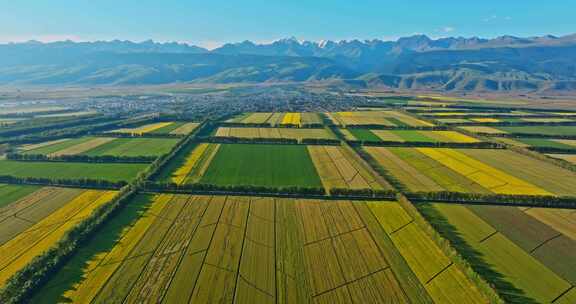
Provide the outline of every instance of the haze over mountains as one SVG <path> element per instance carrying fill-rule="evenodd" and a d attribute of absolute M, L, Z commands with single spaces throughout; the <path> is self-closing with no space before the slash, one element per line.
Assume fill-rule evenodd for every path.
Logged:
<path fill-rule="evenodd" d="M 0 45 L 0 84 L 21 85 L 134 85 L 185 82 L 206 82 L 221 83 L 242 82 L 339 81 L 352 86 L 372 86 L 408 89 L 429 89 L 449 91 L 561 91 L 576 90 L 576 34 L 562 37 L 549 36 L 525 38 L 504 36 L 493 39 L 469 38 L 444 38 L 435 40 L 422 35 L 401 38 L 395 41 L 369 40 L 302 42 L 293 38 L 279 40 L 269 44 L 256 44 L 249 41 L 224 45 L 211 51 L 188 44 L 120 41 L 100 42 L 73 42 L 69 41 L 50 43 L 32 42 Z"/>

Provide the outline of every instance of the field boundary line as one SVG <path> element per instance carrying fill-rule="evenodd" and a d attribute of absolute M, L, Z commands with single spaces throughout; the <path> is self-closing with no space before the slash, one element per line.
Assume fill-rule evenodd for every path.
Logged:
<path fill-rule="evenodd" d="M 255 284 L 246 279 L 242 274 L 238 273 L 238 277 L 241 279 L 250 286 L 264 294 L 270 297 L 274 298 L 274 295 L 271 294 L 255 285 Z"/>
<path fill-rule="evenodd" d="M 346 286 L 366 278 L 391 268 L 389 265 L 387 266 L 382 268 L 350 281 L 344 283 L 330 289 L 323 291 L 312 296 L 314 298 L 327 293 Z"/>
<path fill-rule="evenodd" d="M 16 219 L 24 221 L 32 224 L 36 224 L 38 222 L 34 222 L 30 220 L 20 217 L 16 212 L 14 215 L 13 213 L 13 217 Z M 62 223 L 60 222 L 56 222 L 58 223 L 53 223 L 55 224 Z M 68 221 L 63 221 L 66 222 Z M 43 227 L 38 227 L 41 228 Z M 9 218 L 8 216 L 7 218 Z M 45 225 L 44 227 L 46 227 Z M 36 230 L 35 228 L 34 230 Z"/>
<path fill-rule="evenodd" d="M 222 202 L 222 207 L 219 214 L 218 219 L 214 224 L 209 224 L 212 225 L 216 225 L 216 226 L 212 232 L 209 243 L 206 250 L 202 250 L 206 252 L 202 260 L 202 263 L 199 270 L 198 271 L 198 278 L 195 281 L 193 286 L 192 287 L 187 303 L 190 303 L 198 282 L 198 279 L 199 278 L 206 263 L 206 257 L 209 250 L 212 245 L 212 244 L 217 227 L 218 224 L 221 218 L 221 216 L 228 200 L 228 197 L 226 196 L 223 203 Z M 210 225 L 205 225 L 201 227 L 206 227 Z M 209 200 L 212 201 L 213 197 Z"/>
<path fill-rule="evenodd" d="M 534 253 L 536 250 L 545 245 L 549 242 L 553 240 L 562 236 L 564 235 L 562 233 L 558 233 L 558 234 L 544 241 L 540 244 L 531 250 L 530 249 L 530 254 Z"/>
<path fill-rule="evenodd" d="M 576 287 L 573 285 L 571 286 L 559 295 L 554 299 L 550 302 L 553 303 L 554 303 L 561 298 L 570 291 Z"/>
<path fill-rule="evenodd" d="M 347 196 L 321 195 L 278 193 L 269 193 L 261 192 L 263 193 L 256 192 L 252 193 L 244 192 L 218 191 L 206 191 L 186 190 L 182 191 L 176 190 L 152 190 L 147 189 L 138 191 L 141 194 L 171 194 L 194 195 L 219 196 L 234 196 L 253 197 L 255 196 L 265 198 L 287 198 L 302 199 L 323 200 L 330 201 L 334 200 L 338 201 L 342 200 L 359 201 L 385 201 L 396 200 L 396 196 L 377 197 L 355 196 L 345 195 Z"/>
<path fill-rule="evenodd" d="M 241 249 L 240 255 L 238 259 L 236 274 L 236 278 L 235 282 L 234 291 L 232 298 L 232 303 L 235 303 L 236 296 L 238 285 L 239 278 L 242 278 L 241 271 L 240 267 L 241 267 L 242 260 L 245 249 L 247 233 L 249 224 L 250 213 L 252 205 L 252 199 L 249 199 L 248 204 L 248 210 L 246 213 L 245 219 L 246 223 L 245 223 Z M 252 285 L 249 281 L 248 284 Z M 248 280 L 243 279 L 246 281 Z"/>
<path fill-rule="evenodd" d="M 124 297 L 122 301 L 124 303 L 128 297 L 131 293 L 134 287 L 142 275 L 149 264 L 150 260 L 155 256 L 155 254 L 164 240 L 165 240 L 168 233 L 170 231 L 188 203 L 188 200 L 185 205 L 181 207 L 177 215 L 168 228 L 163 234 L 161 239 L 150 255 L 146 262 L 143 266 L 137 277 L 133 282 L 129 290 L 130 290 Z M 168 205 L 174 199 L 174 195 L 167 204 Z"/>
<path fill-rule="evenodd" d="M 336 234 L 332 236 L 329 236 L 325 238 L 320 239 L 306 243 L 303 244 L 303 247 L 305 247 L 309 245 L 315 244 L 323 241 L 330 240 L 340 237 L 344 235 L 358 231 L 364 229 L 366 229 L 366 224 L 364 223 L 363 222 L 364 226 L 348 231 Z"/>
<path fill-rule="evenodd" d="M 496 230 L 487 236 L 479 240 L 478 243 L 482 243 L 490 238 L 495 235 L 499 233 L 499 232 L 500 231 Z"/>
<path fill-rule="evenodd" d="M 414 272 L 407 262 L 404 256 L 399 252 L 398 247 L 394 243 L 390 235 L 387 233 L 378 220 L 372 209 L 367 204 L 363 204 L 369 215 L 375 223 L 374 229 L 380 229 L 383 236 L 382 242 L 386 242 L 389 247 L 390 255 L 396 256 L 397 260 L 402 262 L 401 265 L 397 264 L 397 266 L 403 268 L 402 270 L 409 276 L 414 279 L 415 284 L 421 288 L 417 288 L 422 291 L 430 301 L 429 303 L 433 303 L 429 293 L 425 289 L 420 280 L 416 276 Z M 410 300 L 412 299 L 405 290 L 405 285 L 407 282 L 406 278 L 400 280 L 398 275 L 392 265 L 394 261 L 389 260 L 384 252 L 387 249 L 379 244 L 376 240 L 368 225 L 358 210 L 359 206 L 353 206 L 356 212 L 368 228 L 367 229 L 372 240 L 377 246 L 379 252 L 388 265 L 394 278 L 400 287 L 405 299 Z"/>
<path fill-rule="evenodd" d="M 389 235 L 392 235 L 396 233 L 413 223 L 414 223 L 415 220 L 412 218 L 409 222 L 405 224 L 400 227 L 389 233 Z"/>
<path fill-rule="evenodd" d="M 345 179 L 341 171 L 341 168 L 337 165 L 335 160 L 333 156 L 326 150 L 326 147 L 322 146 L 322 151 L 327 155 L 330 160 L 331 164 L 335 167 L 341 180 L 345 183 L 348 188 L 351 188 L 350 185 L 349 181 Z M 356 168 L 354 168 L 356 171 L 357 172 Z"/>
<path fill-rule="evenodd" d="M 189 247 L 191 242 L 197 231 L 201 221 L 207 210 L 210 202 L 206 202 L 201 216 L 190 218 L 198 221 L 194 228 L 190 238 L 187 243 L 185 247 L 181 249 L 181 253 L 176 266 L 170 278 L 168 283 L 165 287 L 159 300 L 158 299 L 158 303 L 162 303 L 169 290 L 174 278 L 178 272 L 178 271 L 183 260 Z M 188 199 L 187 203 L 193 204 L 197 203 L 191 195 Z"/>
<path fill-rule="evenodd" d="M 431 277 L 431 278 L 427 280 L 425 284 L 427 285 L 428 284 L 442 273 L 451 267 L 451 266 L 455 263 L 451 260 L 449 264 L 447 265 L 437 273 Z"/>

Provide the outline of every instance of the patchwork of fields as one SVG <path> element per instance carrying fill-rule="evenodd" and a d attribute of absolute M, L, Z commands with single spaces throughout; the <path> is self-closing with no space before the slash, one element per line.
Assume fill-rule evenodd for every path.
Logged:
<path fill-rule="evenodd" d="M 428 207 L 427 213 L 433 218 L 432 223 L 442 223 L 441 218 L 447 219 L 442 229 L 447 238 L 460 238 L 464 243 L 460 244 L 461 248 L 467 247 L 482 257 L 477 263 L 480 268 L 484 262 L 492 271 L 502 274 L 500 285 L 511 284 L 516 288 L 509 288 L 506 295 L 510 300 L 530 302 L 530 298 L 542 303 L 573 303 L 576 299 L 576 294 L 572 290 L 576 280 L 576 243 L 576 215 L 573 210 L 493 206 L 444 204 L 437 203 Z M 453 229 L 457 230 L 457 235 L 453 233 L 447 234 Z"/>
<path fill-rule="evenodd" d="M 444 143 L 474 143 L 479 142 L 479 140 L 455 131 L 430 131 L 408 130 L 378 130 L 358 129 L 352 128 L 350 129 L 342 129 L 341 131 L 348 140 L 396 142 L 418 142 L 433 143 L 437 142 Z"/>
<path fill-rule="evenodd" d="M 32 145 L 26 145 L 20 148 L 23 154 L 39 154 L 52 156 L 71 155 L 104 156 L 126 156 L 130 157 L 141 156 L 159 156 L 167 153 L 179 140 L 175 138 L 122 138 L 100 137 L 81 137 L 83 138 L 66 139 Z"/>
<path fill-rule="evenodd" d="M 263 112 L 261 113 L 247 113 L 230 119 L 226 121 L 228 122 L 252 124 L 269 124 L 272 126 L 285 125 L 289 125 L 296 126 L 322 124 L 322 120 L 318 113 L 270 113 Z"/>
<path fill-rule="evenodd" d="M 505 108 L 499 101 L 482 111 L 483 103 L 427 96 L 424 101 L 395 97 L 379 105 L 357 106 L 355 111 L 318 113 L 298 112 L 245 113 L 224 121 L 207 119 L 204 124 L 176 121 L 125 124 L 138 127 L 82 133 L 75 135 L 17 139 L 0 147 L 0 180 L 13 184 L 0 184 L 0 303 L 7 293 L 3 286 L 9 286 L 11 294 L 24 293 L 24 302 L 49 303 L 456 303 L 506 303 L 576 303 L 576 210 L 551 208 L 559 202 L 570 208 L 576 197 L 576 159 L 571 153 L 576 144 L 572 113 Z M 45 273 L 33 278 L 40 284 L 22 281 L 22 272 L 36 257 L 44 257 L 63 239 L 72 250 L 59 260 L 49 255 Z M 294 139 L 298 141 L 244 141 L 223 138 Z M 439 194 L 457 196 L 459 203 L 442 203 Z M 95 190 L 107 182 L 127 182 L 109 186 L 113 191 Z M 466 198 L 489 198 L 479 205 Z M 73 228 L 84 229 L 89 237 L 72 232 Z M 102 218 L 93 226 L 82 222 Z M 140 157 L 147 163 L 129 163 Z M 32 185 L 31 177 L 44 184 Z M 57 184 L 71 186 L 67 188 L 48 186 Z M 424 197 L 413 202 L 406 198 Z M 343 107 L 324 110 L 343 111 Z"/>
<path fill-rule="evenodd" d="M 84 218 L 88 216 L 100 206 L 106 203 L 115 195 L 115 191 L 105 191 L 70 189 L 48 187 L 40 188 L 32 188 L 25 186 L 18 186 L 0 185 L 0 194 L 8 195 L 9 199 L 3 198 L 0 207 L 0 268 L 0 287 L 4 285 L 10 277 L 20 270 L 36 257 L 52 246 L 62 238 L 64 234 Z"/>
<path fill-rule="evenodd" d="M 327 113 L 328 118 L 336 125 L 345 127 L 349 125 L 354 125 L 358 126 L 367 125 L 377 125 L 389 127 L 403 126 L 416 127 L 425 127 L 432 126 L 433 124 L 398 111 L 360 111 L 356 112 L 345 112 Z"/>
<path fill-rule="evenodd" d="M 182 135 L 186 135 L 190 133 L 196 129 L 199 125 L 199 123 L 183 122 L 161 122 L 157 123 L 154 123 L 132 128 L 125 128 L 113 130 L 110 132 L 115 133 L 140 134 L 167 134 Z"/>
<path fill-rule="evenodd" d="M 221 137 L 255 138 L 273 138 L 294 139 L 301 140 L 306 138 L 311 139 L 336 139 L 331 133 L 324 129 L 308 129 L 286 128 L 249 128 L 219 127 L 214 136 Z"/>
<path fill-rule="evenodd" d="M 367 152 L 385 169 L 407 187 L 409 191 L 418 192 L 450 191 L 479 193 L 520 194 L 549 195 L 575 195 L 574 182 L 576 178 L 576 173 L 508 150 L 470 149 L 422 148 L 403 148 L 363 147 Z"/>
<path fill-rule="evenodd" d="M 461 128 L 469 131 L 478 133 L 495 134 L 516 134 L 520 136 L 524 134 L 532 134 L 548 136 L 576 136 L 576 126 L 471 126 L 469 127 L 463 127 Z"/>
<path fill-rule="evenodd" d="M 276 199 L 255 197 L 158 195 L 154 197 L 140 196 L 122 212 L 122 220 L 86 245 L 82 254 L 71 260 L 39 293 L 44 300 L 103 303 L 120 302 L 135 303 L 143 300 L 166 303 L 274 303 L 279 302 L 302 303 L 351 303 L 411 302 L 416 303 L 483 303 L 487 301 L 465 277 L 417 226 L 402 222 L 411 220 L 395 202 L 368 203 L 344 201 L 325 202 L 313 200 Z M 66 269 L 76 269 L 81 264 L 81 273 L 69 273 Z M 412 248 L 413 239 L 420 247 Z M 111 235 L 115 242 L 106 241 Z M 442 291 L 449 286 L 450 292 Z"/>

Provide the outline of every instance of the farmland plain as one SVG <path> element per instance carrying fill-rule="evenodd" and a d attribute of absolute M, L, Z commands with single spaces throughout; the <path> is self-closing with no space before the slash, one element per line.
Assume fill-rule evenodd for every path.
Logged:
<path fill-rule="evenodd" d="M 130 204 L 105 232 L 112 240 L 99 236 L 84 247 L 83 254 L 70 259 L 63 269 L 75 270 L 71 272 L 62 271 L 38 293 L 37 299 L 44 295 L 52 301 L 64 301 L 101 303 L 122 300 L 130 304 L 145 300 L 163 303 L 195 303 L 218 302 L 257 303 L 321 303 L 328 300 L 337 303 L 367 303 L 398 302 L 429 303 L 433 301 L 448 303 L 483 303 L 488 302 L 457 268 L 442 269 L 449 260 L 431 243 L 408 252 L 395 246 L 404 246 L 393 233 L 383 228 L 372 212 L 379 212 L 378 217 L 384 224 L 397 218 L 385 212 L 400 207 L 393 202 L 379 202 L 371 203 L 344 201 L 325 202 L 316 200 L 280 199 L 256 197 L 163 195 L 147 196 L 140 195 Z M 429 267 L 428 276 L 419 276 L 422 266 L 410 257 L 421 253 L 423 258 L 440 257 L 439 268 Z M 421 242 L 432 242 L 423 234 L 415 234 Z M 453 286 L 450 293 L 437 292 L 445 286 Z M 403 261 L 401 253 L 406 255 L 407 263 Z"/>
<path fill-rule="evenodd" d="M 576 196 L 576 173 L 573 165 L 550 157 L 571 157 L 569 147 L 575 147 L 570 115 L 505 106 L 501 102 L 485 103 L 435 97 L 389 98 L 358 94 L 359 104 L 317 108 L 321 113 L 305 111 L 293 103 L 259 108 L 220 103 L 218 109 L 198 107 L 188 113 L 157 113 L 133 117 L 123 116 L 97 126 L 45 131 L 0 139 L 0 181 L 12 184 L 0 184 L 0 283 L 10 282 L 8 290 L 0 289 L 0 303 L 5 295 L 24 293 L 25 303 L 410 303 L 576 303 L 576 213 L 571 208 Z M 30 265 L 38 283 L 27 281 L 20 271 Z M 42 272 L 32 260 L 43 256 Z M 53 249 L 69 251 L 53 259 Z M 144 155 L 146 163 L 129 163 Z M 108 183 L 111 191 L 97 190 Z M 205 98 L 220 98 L 229 93 Z"/>

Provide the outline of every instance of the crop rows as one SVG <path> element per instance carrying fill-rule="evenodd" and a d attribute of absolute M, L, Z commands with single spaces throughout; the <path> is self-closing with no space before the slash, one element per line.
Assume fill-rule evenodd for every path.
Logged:
<path fill-rule="evenodd" d="M 452 235 L 447 235 L 462 249 L 466 246 L 477 254 L 482 256 L 482 260 L 475 262 L 477 267 L 483 267 L 484 273 L 495 272 L 501 274 L 501 278 L 487 276 L 508 301 L 520 301 L 529 302 L 533 300 L 540 302 L 571 303 L 576 300 L 576 294 L 572 290 L 575 281 L 574 272 L 576 257 L 576 241 L 570 233 L 564 235 L 558 227 L 568 227 L 576 223 L 569 217 L 570 211 L 557 209 L 536 209 L 532 211 L 515 207 L 487 206 L 472 206 L 445 204 L 434 204 L 432 208 L 436 214 L 435 223 L 442 223 L 439 217 L 447 219 L 440 230 L 451 231 Z M 546 218 L 549 224 L 539 220 L 539 218 Z M 461 238 L 457 242 L 454 238 Z"/>
<path fill-rule="evenodd" d="M 432 142 L 455 143 L 473 143 L 478 142 L 478 140 L 469 136 L 460 133 L 455 131 L 428 131 L 406 130 L 377 130 L 355 129 L 343 129 L 342 131 L 348 140 L 380 141 L 405 142 Z"/>
<path fill-rule="evenodd" d="M 3 286 L 10 277 L 23 268 L 33 259 L 48 249 L 61 239 L 63 235 L 79 221 L 88 216 L 96 209 L 107 202 L 116 194 L 112 191 L 106 192 L 93 190 L 81 191 L 83 190 L 52 188 L 43 188 L 6 205 L 0 209 L 0 228 L 2 232 L 0 236 L 0 278 L 0 286 Z"/>
<path fill-rule="evenodd" d="M 501 150 L 475 149 L 414 148 L 384 148 L 366 147 L 365 149 L 377 160 L 379 164 L 389 171 L 411 191 L 452 191 L 482 193 L 521 194 L 547 195 L 551 194 L 566 195 L 571 195 L 575 193 L 571 182 L 576 177 L 573 172 L 555 166 L 514 152 Z"/>
<path fill-rule="evenodd" d="M 426 235 L 413 226 L 401 232 L 387 230 L 391 222 L 397 221 L 397 215 L 408 217 L 395 202 L 365 203 L 361 202 L 276 199 L 255 197 L 195 196 L 163 195 L 152 197 L 139 196 L 134 203 L 146 206 L 138 219 L 119 231 L 114 245 L 96 250 L 100 242 L 90 243 L 86 247 L 94 247 L 93 254 L 71 259 L 76 263 L 82 262 L 82 276 L 76 280 L 64 280 L 58 276 L 41 291 L 59 301 L 102 303 L 117 302 L 133 303 L 147 301 L 162 303 L 211 303 L 215 302 L 254 303 L 348 303 L 352 302 L 367 303 L 396 302 L 429 303 L 433 301 L 447 303 L 480 303 L 486 301 L 456 267 L 445 267 L 451 263 Z M 437 258 L 438 262 L 430 264 L 430 258 Z M 442 291 L 450 286 L 450 292 Z"/>
<path fill-rule="evenodd" d="M 284 128 L 241 128 L 219 127 L 215 135 L 217 136 L 245 138 L 274 138 L 295 139 L 300 140 L 305 138 L 324 139 L 335 139 L 332 135 L 324 129 L 306 129 Z"/>
<path fill-rule="evenodd" d="M 352 158 L 348 157 L 342 148 L 337 146 L 308 146 L 308 150 L 320 178 L 324 186 L 328 190 L 335 188 L 364 189 L 382 189 L 382 186 L 376 180 L 373 173 L 365 169 Z"/>

